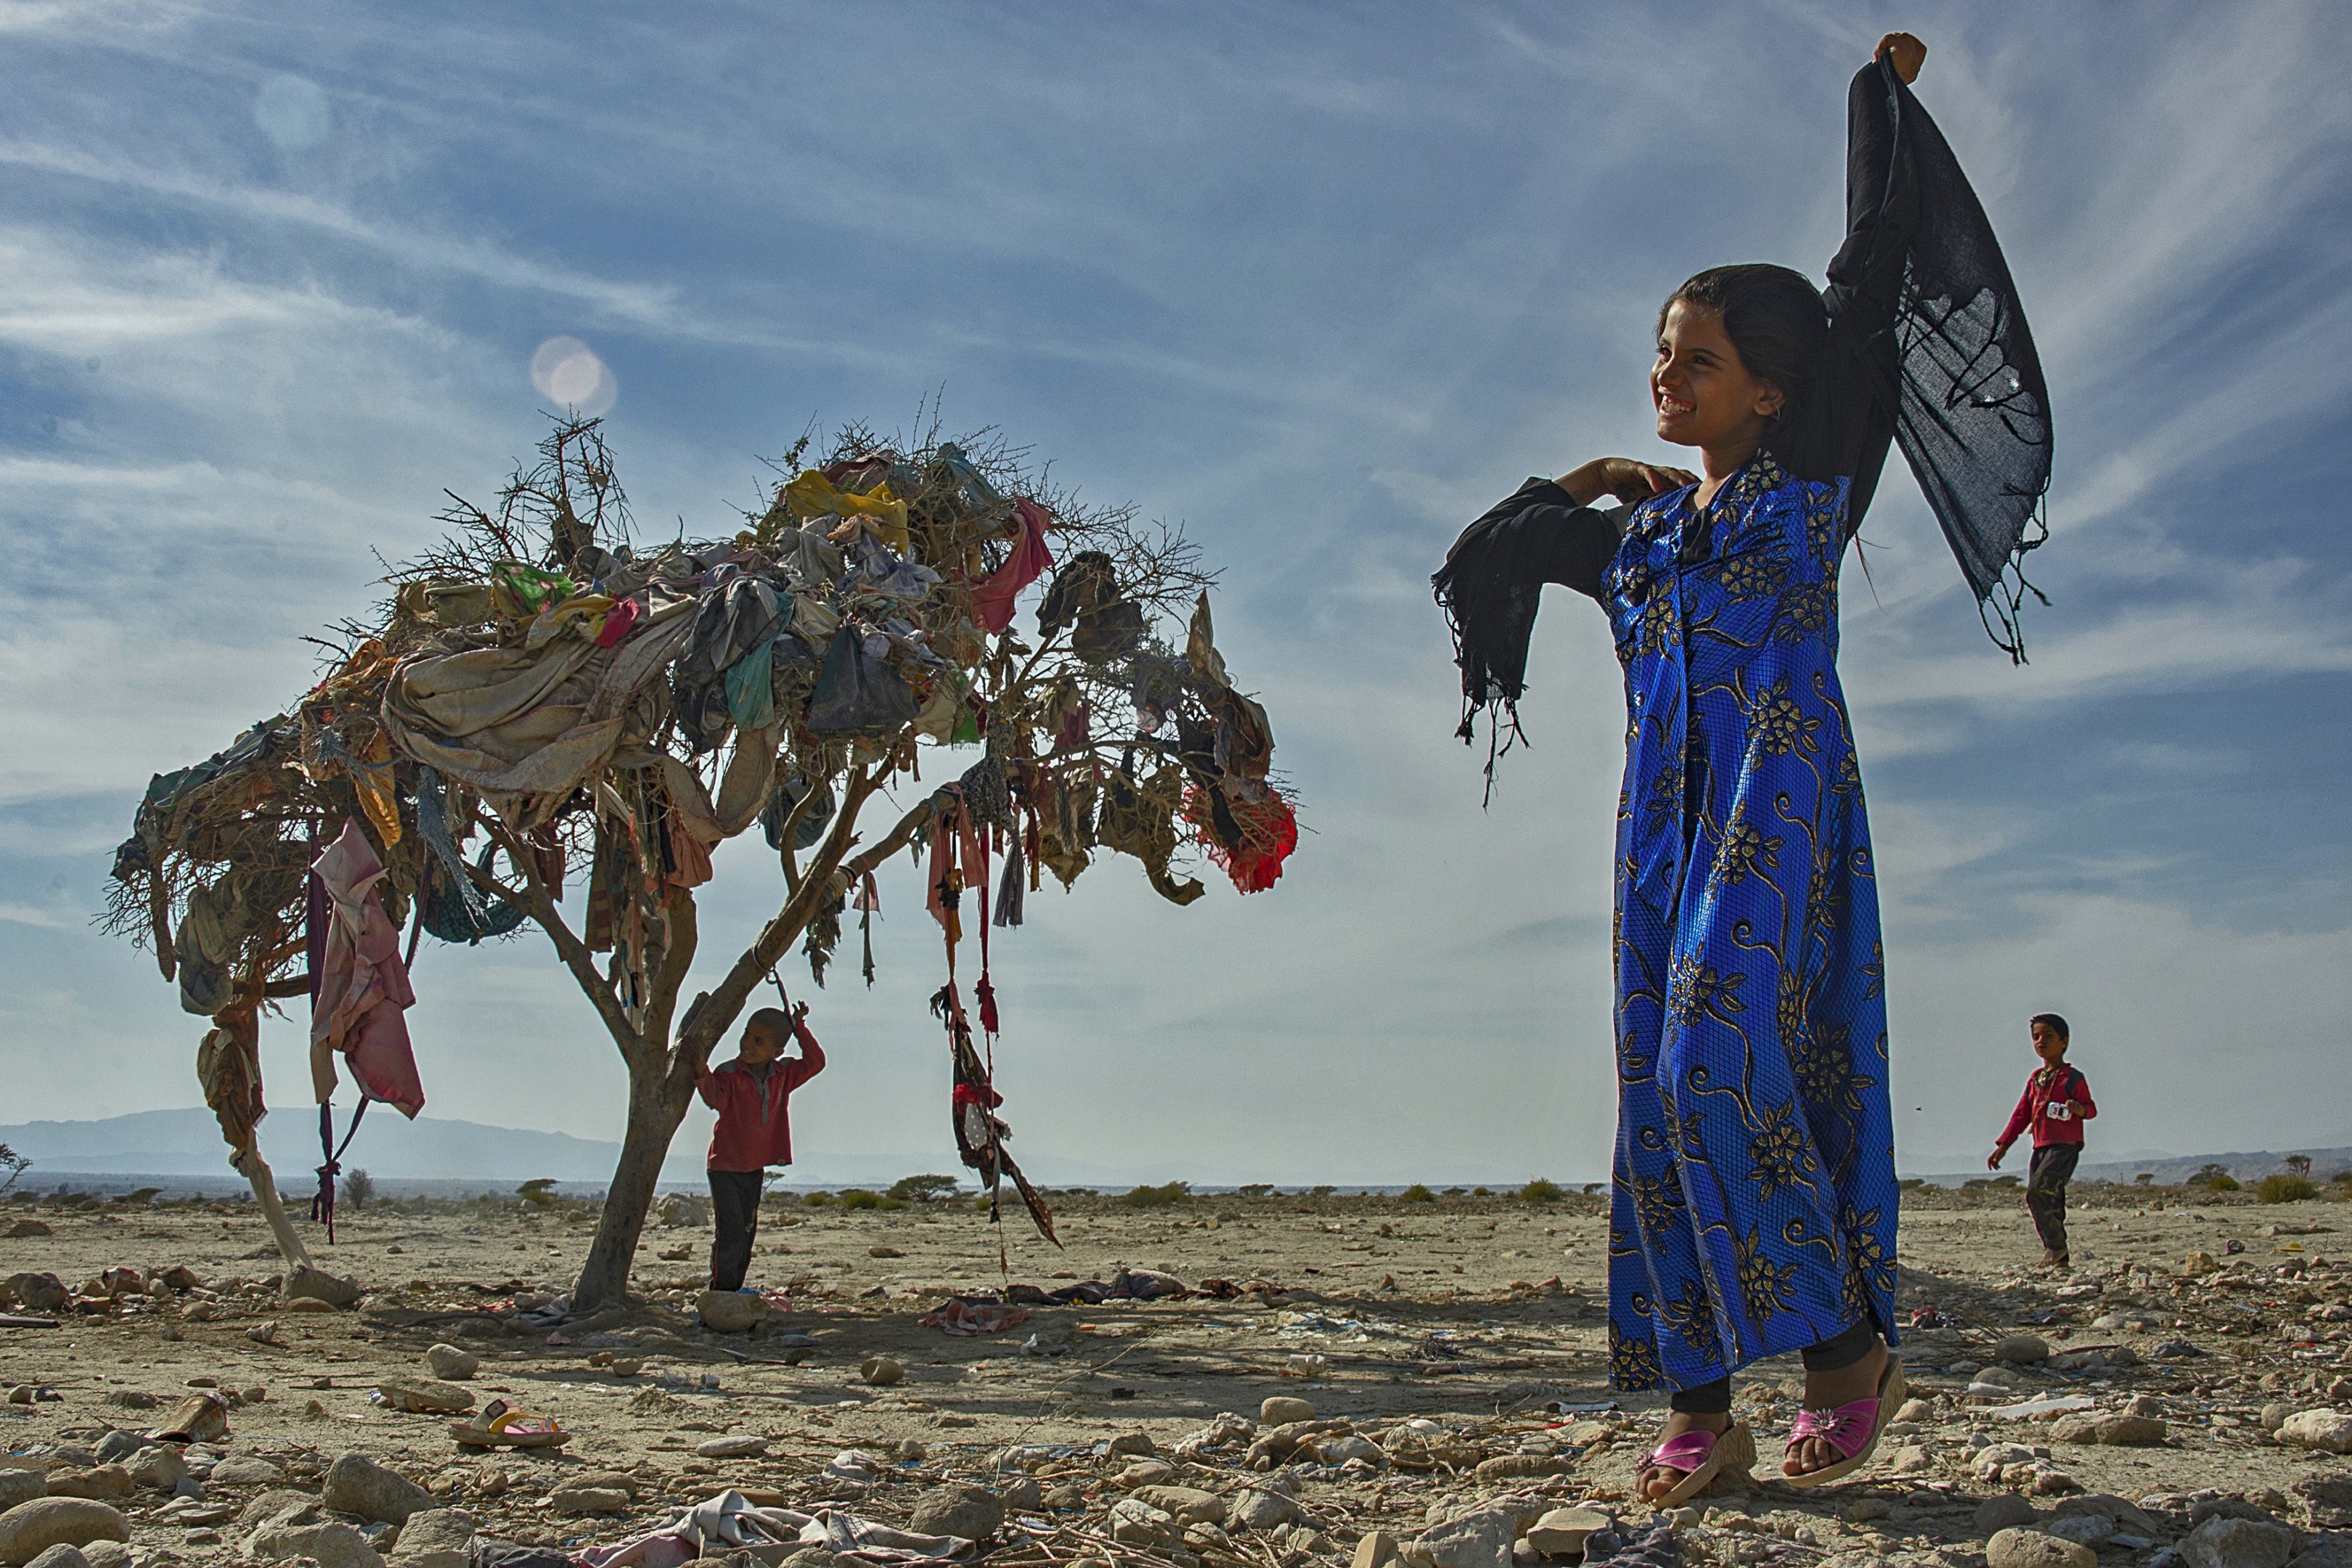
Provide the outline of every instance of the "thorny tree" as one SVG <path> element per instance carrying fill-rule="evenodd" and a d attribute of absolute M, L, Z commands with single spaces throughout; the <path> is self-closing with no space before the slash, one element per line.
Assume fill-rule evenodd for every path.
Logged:
<path fill-rule="evenodd" d="M 992 434 L 945 443 L 933 428 L 903 452 L 852 427 L 821 465 L 802 470 L 803 441 L 731 538 L 637 541 L 596 423 L 562 424 L 488 510 L 452 498 L 444 544 L 387 575 L 392 597 L 339 631 L 319 685 L 206 763 L 156 778 L 118 856 L 107 925 L 150 946 L 189 1011 L 211 1016 L 197 1068 L 238 1169 L 251 1178 L 290 1264 L 309 1262 L 258 1152 L 258 1016 L 280 1002 L 310 996 L 314 1098 L 326 1104 L 340 1052 L 365 1092 L 414 1114 L 423 1101 L 400 1013 L 409 998 L 398 933 L 469 943 L 535 925 L 595 1011 L 629 1072 L 627 1134 L 574 1301 L 582 1310 L 620 1300 L 664 1158 L 716 1045 L 796 944 L 820 982 L 852 908 L 870 912 L 877 868 L 911 849 L 946 939 L 948 983 L 933 1000 L 951 1047 L 959 1149 L 986 1181 L 1010 1175 L 1049 1235 L 1051 1219 L 999 1148 L 995 1100 L 955 980 L 965 919 L 1014 925 L 1041 869 L 1070 884 L 1102 847 L 1136 856 L 1159 892 L 1187 904 L 1203 889 L 1170 871 L 1171 856 L 1197 847 L 1247 892 L 1271 885 L 1297 838 L 1293 810 L 1269 776 L 1273 735 L 1263 709 L 1232 686 L 1211 635 L 1207 570 L 1182 532 L 1057 490 Z M 758 824 L 779 857 L 782 898 L 709 991 L 680 999 L 701 942 L 695 889 L 711 876 L 710 847 Z M 921 784 L 923 752 L 968 746 L 946 783 Z M 996 1024 L 984 965 L 975 994 L 983 1031 Z M 1015 625 L 1016 600 L 1043 582 L 1030 625 Z"/>

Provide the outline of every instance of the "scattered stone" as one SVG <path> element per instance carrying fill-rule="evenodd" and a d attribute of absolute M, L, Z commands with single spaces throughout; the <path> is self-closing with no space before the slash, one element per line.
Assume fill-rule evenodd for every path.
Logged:
<path fill-rule="evenodd" d="M 866 1359 L 859 1367 L 860 1377 L 868 1384 L 874 1386 L 892 1386 L 902 1381 L 905 1374 L 902 1364 L 891 1357 L 877 1355 Z"/>
<path fill-rule="evenodd" d="M 700 1457 L 708 1458 L 727 1458 L 757 1457 L 764 1455 L 770 1443 L 767 1438 L 752 1434 L 736 1434 L 708 1439 L 697 1445 L 695 1451 Z"/>
<path fill-rule="evenodd" d="M 119 1464 L 105 1464 L 89 1468 L 60 1470 L 50 1474 L 47 1480 L 49 1497 L 104 1500 L 128 1498 L 136 1489 L 128 1470 Z"/>
<path fill-rule="evenodd" d="M 1934 1405 L 1928 1400 L 1914 1396 L 1905 1402 L 1896 1414 L 1895 1420 L 1899 1423 L 1925 1423 L 1934 1419 Z"/>
<path fill-rule="evenodd" d="M 1532 1551 L 1547 1555 L 1567 1555 L 1581 1553 L 1591 1534 L 1610 1528 L 1612 1522 L 1608 1515 L 1590 1508 L 1572 1507 L 1551 1510 L 1540 1516 L 1528 1532 L 1525 1540 Z"/>
<path fill-rule="evenodd" d="M 2258 1423 L 2264 1431 L 2275 1434 L 2283 1428 L 2285 1421 L 2293 1413 L 2287 1405 L 2276 1401 L 2264 1405 L 2259 1413 Z"/>
<path fill-rule="evenodd" d="M 568 1486 L 553 1490 L 549 1500 L 558 1513 L 579 1515 L 619 1514 L 626 1512 L 631 1505 L 630 1494 L 618 1488 Z"/>
<path fill-rule="evenodd" d="M 89 1568 L 89 1560 L 77 1546 L 60 1542 L 47 1548 L 32 1560 L 31 1568 Z"/>
<path fill-rule="evenodd" d="M 241 1456 L 221 1461 L 215 1466 L 208 1479 L 212 1485 L 228 1487 L 272 1484 L 283 1479 L 282 1468 L 271 1461 L 256 1457 Z"/>
<path fill-rule="evenodd" d="M 899 1248 L 887 1245 L 877 1244 L 867 1248 L 869 1258 L 887 1259 L 902 1258 L 904 1254 Z"/>
<path fill-rule="evenodd" d="M 319 1500 L 306 1493 L 289 1489 L 276 1489 L 260 1494 L 249 1501 L 237 1516 L 236 1524 L 241 1529 L 252 1529 L 268 1525 L 315 1522 L 319 1516 Z"/>
<path fill-rule="evenodd" d="M 1415 1542 L 1412 1555 L 1426 1562 L 1433 1568 L 1508 1568 L 1517 1531 L 1514 1515 L 1500 1509 L 1483 1509 L 1465 1513 L 1425 1531 Z"/>
<path fill-rule="evenodd" d="M 697 1301 L 698 1315 L 704 1327 L 717 1332 L 728 1333 L 747 1332 L 761 1324 L 769 1314 L 768 1305 L 762 1298 L 740 1292 L 705 1289 Z"/>
<path fill-rule="evenodd" d="M 2034 1521 L 2039 1514 L 2030 1500 L 2014 1493 L 2006 1493 L 1989 1498 L 1975 1509 L 1972 1521 L 1975 1532 L 1988 1536 Z"/>
<path fill-rule="evenodd" d="M 47 1222 L 31 1218 L 24 1218 L 15 1222 L 5 1233 L 7 1238 L 15 1239 L 49 1237 L 54 1235 L 53 1229 Z"/>
<path fill-rule="evenodd" d="M 1365 1533 L 1359 1541 L 1355 1549 L 1350 1568 L 1386 1568 L 1399 1556 L 1399 1547 L 1395 1537 L 1384 1530 L 1375 1529 Z"/>
<path fill-rule="evenodd" d="M 2054 1519 L 2043 1527 L 2049 1533 L 2061 1539 L 2095 1549 L 2116 1533 L 2116 1525 L 2111 1518 L 2093 1513 Z"/>
<path fill-rule="evenodd" d="M 394 1377 L 377 1384 L 377 1391 L 385 1405 L 403 1412 L 428 1414 L 459 1414 L 472 1410 L 477 1401 L 473 1393 L 458 1384 L 429 1378 Z"/>
<path fill-rule="evenodd" d="M 1154 1458 L 1139 1459 L 1125 1468 L 1117 1478 L 1118 1485 L 1131 1489 L 1172 1481 L 1177 1473 L 1176 1467 L 1165 1459 Z"/>
<path fill-rule="evenodd" d="M 131 1538 L 129 1523 L 121 1513 L 100 1501 L 52 1495 L 23 1502 L 0 1514 L 0 1564 L 14 1568 L 29 1563 L 50 1546 L 62 1543 L 81 1547 L 98 1541 L 127 1542 Z"/>
<path fill-rule="evenodd" d="M 2273 1521 L 2212 1516 L 2203 1521 L 2176 1548 L 2189 1568 L 2284 1568 L 2296 1552 L 2298 1539 L 2294 1529 Z"/>
<path fill-rule="evenodd" d="M 72 1300 L 72 1292 L 58 1277 L 52 1273 L 26 1271 L 9 1276 L 0 1286 L 0 1299 L 10 1300 L 26 1311 L 37 1313 L 57 1312 L 65 1310 Z"/>
<path fill-rule="evenodd" d="M 971 1484 L 936 1488 L 919 1495 L 910 1514 L 908 1528 L 915 1532 L 954 1536 L 977 1542 L 992 1539 L 1003 1525 L 1004 1511 L 1002 1500 L 987 1489 Z"/>
<path fill-rule="evenodd" d="M 272 1562 L 299 1558 L 310 1559 L 321 1568 L 383 1568 L 383 1559 L 362 1533 L 346 1523 L 333 1521 L 310 1524 L 267 1526 L 253 1532 L 245 1544 L 247 1556 Z"/>
<path fill-rule="evenodd" d="M 46 1479 L 43 1471 L 30 1469 L 0 1469 L 0 1513 L 46 1494 Z"/>
<path fill-rule="evenodd" d="M 355 1305 L 362 1292 L 359 1282 L 352 1277 L 336 1276 L 310 1266 L 297 1266 L 287 1277 L 281 1293 L 289 1304 L 298 1300 L 320 1300 L 335 1309 L 345 1309 Z"/>
<path fill-rule="evenodd" d="M 345 1452 L 328 1468 L 320 1499 L 327 1509 L 373 1521 L 401 1523 L 415 1513 L 436 1507 L 429 1492 L 404 1476 L 360 1452 Z"/>
<path fill-rule="evenodd" d="M 999 1497 L 1007 1510 L 1034 1513 L 1045 1507 L 1044 1488 L 1034 1478 L 1023 1477 L 999 1489 Z M 1217 1516 L 1222 1518 L 1222 1507 L 1220 1503 Z"/>
<path fill-rule="evenodd" d="M 435 1379 L 459 1382 L 472 1379 L 479 1368 L 480 1358 L 475 1353 L 447 1343 L 436 1343 L 425 1351 L 425 1363 Z"/>
<path fill-rule="evenodd" d="M 1318 1419 L 1315 1408 L 1307 1401 L 1294 1396 L 1274 1395 L 1263 1400 L 1259 1418 L 1262 1426 L 1273 1426 Z"/>
<path fill-rule="evenodd" d="M 2128 1500 L 2110 1494 L 2089 1494 L 2065 1499 L 2054 1507 L 2053 1515 L 2060 1519 L 2088 1516 L 2105 1517 L 2119 1527 L 2141 1535 L 2153 1536 L 2162 1533 L 2162 1529 L 2155 1519 Z"/>
<path fill-rule="evenodd" d="M 2352 1454 L 2352 1416 L 2326 1407 L 2298 1412 L 2284 1417 L 2276 1432 L 2281 1444 L 2336 1454 Z"/>
<path fill-rule="evenodd" d="M 1147 1432 L 1131 1431 L 1115 1435 L 1106 1442 L 1105 1451 L 1108 1456 L 1151 1455 L 1157 1451 L 1156 1444 Z"/>
<path fill-rule="evenodd" d="M 1252 1479 L 1236 1488 L 1228 1498 L 1227 1528 L 1266 1530 L 1294 1522 L 1300 1511 L 1295 1494 L 1297 1482 L 1290 1475 L 1278 1472 L 1260 1479 Z"/>
<path fill-rule="evenodd" d="M 1994 1348 L 1995 1358 L 2001 1363 L 2011 1364 L 2031 1364 L 2046 1361 L 2051 1353 L 2047 1342 L 2036 1335 L 2021 1333 L 2005 1337 L 1997 1342 Z"/>
<path fill-rule="evenodd" d="M 1473 1473 L 1481 1482 L 1537 1478 L 1568 1473 L 1573 1467 L 1571 1460 L 1557 1456 L 1534 1454 L 1509 1454 L 1492 1457 L 1478 1463 Z"/>
<path fill-rule="evenodd" d="M 189 1476 L 186 1462 L 178 1449 L 160 1444 L 154 1444 L 141 1449 L 130 1458 L 125 1467 L 136 1485 L 161 1490 L 171 1490 Z"/>
<path fill-rule="evenodd" d="M 2096 1568 L 2098 1556 L 2091 1548 L 2062 1539 L 2041 1530 L 2012 1527 L 1997 1531 L 1988 1542 L 1985 1553 L 1988 1568 Z"/>
<path fill-rule="evenodd" d="M 295 1314 L 331 1314 L 339 1310 L 332 1304 L 320 1298 L 304 1296 L 295 1298 L 283 1302 L 282 1310 Z"/>
<path fill-rule="evenodd" d="M 477 1527 L 473 1516 L 464 1510 L 451 1508 L 434 1508 L 415 1512 L 402 1525 L 390 1561 L 394 1568 L 467 1568 L 471 1559 Z"/>
<path fill-rule="evenodd" d="M 124 1542 L 109 1540 L 102 1540 L 85 1543 L 81 1549 L 91 1568 L 127 1568 L 130 1561 L 130 1549 Z"/>
<path fill-rule="evenodd" d="M 1180 1523 L 1188 1525 L 1223 1523 L 1226 1511 L 1225 1500 L 1212 1493 L 1196 1488 L 1171 1485 L 1147 1485 L 1139 1488 L 1133 1495 L 1141 1501 L 1170 1515 Z M 1010 1501 L 1009 1489 L 1005 1500 Z"/>
<path fill-rule="evenodd" d="M 2074 1444 L 2119 1446 L 2146 1446 L 2164 1444 L 2168 1434 L 2165 1422 L 2154 1416 L 2126 1412 L 2084 1412 L 2063 1417 L 2052 1426 L 2053 1441 Z"/>

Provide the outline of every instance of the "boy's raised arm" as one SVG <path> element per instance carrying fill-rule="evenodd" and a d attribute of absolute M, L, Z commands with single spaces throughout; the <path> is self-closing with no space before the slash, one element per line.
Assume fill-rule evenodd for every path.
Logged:
<path fill-rule="evenodd" d="M 820 1073 L 827 1063 L 824 1052 L 804 1021 L 805 1004 L 793 1016 L 793 1026 L 801 1048 L 799 1057 L 787 1064 L 788 1088 L 796 1088 Z"/>

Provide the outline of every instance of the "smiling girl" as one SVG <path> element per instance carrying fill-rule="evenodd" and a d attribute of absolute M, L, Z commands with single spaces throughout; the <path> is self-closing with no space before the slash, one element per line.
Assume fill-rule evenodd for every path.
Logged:
<path fill-rule="evenodd" d="M 1670 1414 L 1660 1445 L 1638 1463 L 1640 1493 L 1663 1506 L 1755 1461 L 1753 1436 L 1730 1417 L 1730 1374 L 1759 1358 L 1801 1352 L 1806 1388 L 1780 1468 L 1792 1486 L 1820 1486 L 1862 1468 L 1904 1394 L 1893 1316 L 1896 1206 L 1880 925 L 1859 769 L 1836 667 L 1839 571 L 1892 444 L 1899 441 L 2001 646 L 2021 658 L 2015 618 L 2050 467 L 2046 391 L 2014 289 L 1983 214 L 1943 140 L 1908 89 L 1926 56 L 1916 38 L 1885 37 L 1849 89 L 1848 233 L 1822 290 L 1790 268 L 1755 264 L 1710 268 L 1677 288 L 1661 310 L 1648 387 L 1659 438 L 1697 451 L 1699 473 L 1614 457 L 1526 486 L 1465 531 L 1434 581 L 1455 633 L 1466 698 L 1465 739 L 1481 708 L 1513 738 L 1537 597 L 1547 581 L 1578 588 L 1608 611 L 1626 682 L 1628 760 L 1618 807 L 1613 944 L 1619 1106 L 1610 1244 L 1612 1375 L 1620 1389 L 1668 1389 Z"/>

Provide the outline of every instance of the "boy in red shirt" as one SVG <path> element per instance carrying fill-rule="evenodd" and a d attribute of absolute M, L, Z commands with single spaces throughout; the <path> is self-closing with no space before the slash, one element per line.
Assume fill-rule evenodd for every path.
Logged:
<path fill-rule="evenodd" d="M 702 1100 L 719 1112 L 708 1159 L 708 1175 L 714 1203 L 716 1235 L 711 1258 L 711 1289 L 730 1291 L 740 1289 L 751 1258 L 765 1167 L 792 1163 L 788 1107 L 790 1093 L 824 1068 L 825 1055 L 804 1023 L 808 1005 L 802 1003 L 788 1016 L 779 1008 L 760 1008 L 747 1020 L 734 1061 L 698 1073 L 697 1086 Z M 796 1037 L 802 1050 L 797 1058 L 781 1060 L 787 1040 Z"/>
<path fill-rule="evenodd" d="M 2032 1131 L 2032 1152 L 2026 1190 L 2027 1205 L 2044 1247 L 2043 1264 L 2062 1269 L 2070 1266 L 2065 1225 L 2066 1187 L 2078 1163 L 2084 1139 L 2083 1123 L 2098 1114 L 2083 1074 L 2063 1060 L 2070 1042 L 2069 1026 L 2061 1016 L 2047 1013 L 2034 1016 L 2029 1024 L 2033 1048 L 2044 1065 L 2029 1077 L 2023 1094 L 1988 1160 L 1988 1169 L 1998 1169 L 2012 1142 L 2030 1125 Z"/>

